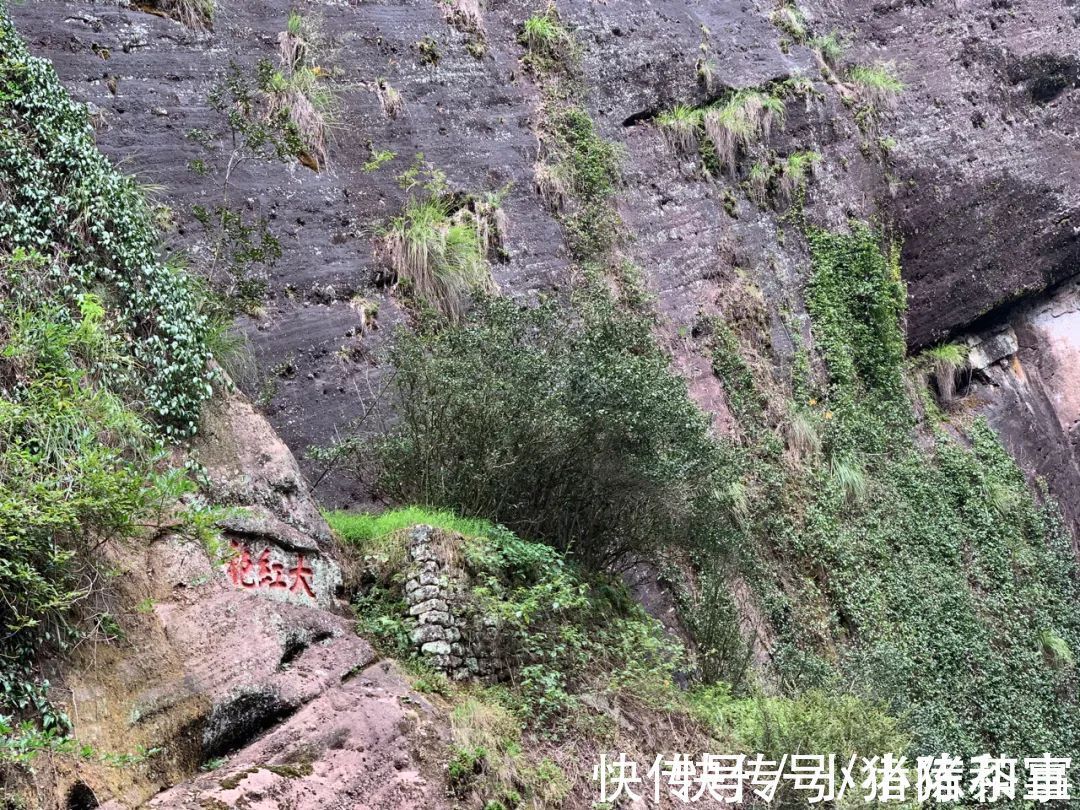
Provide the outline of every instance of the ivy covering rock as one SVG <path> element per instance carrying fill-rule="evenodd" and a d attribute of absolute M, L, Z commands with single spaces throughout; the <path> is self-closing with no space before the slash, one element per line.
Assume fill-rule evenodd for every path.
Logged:
<path fill-rule="evenodd" d="M 99 291 L 114 329 L 126 335 L 121 351 L 133 362 L 116 370 L 110 384 L 144 401 L 148 413 L 169 437 L 186 438 L 196 431 L 199 408 L 211 395 L 213 377 L 206 340 L 211 325 L 200 309 L 195 287 L 182 273 L 161 260 L 152 217 L 135 181 L 117 171 L 97 149 L 86 107 L 69 98 L 49 61 L 30 56 L 0 5 L 0 185 L 7 191 L 0 199 L 0 251 L 10 253 L 19 248 L 51 257 L 36 279 L 39 294 L 50 295 L 70 309 L 82 293 Z"/>

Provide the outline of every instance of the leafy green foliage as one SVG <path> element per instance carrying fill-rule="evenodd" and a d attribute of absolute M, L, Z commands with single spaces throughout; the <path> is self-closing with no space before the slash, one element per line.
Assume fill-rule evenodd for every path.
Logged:
<path fill-rule="evenodd" d="M 467 577 L 466 611 L 498 628 L 498 657 L 513 675 L 513 688 L 501 697 L 502 711 L 466 706 L 470 727 L 482 719 L 471 715 L 487 712 L 485 724 L 506 727 L 505 708 L 540 734 L 560 734 L 574 726 L 568 710 L 582 707 L 577 696 L 594 689 L 626 700 L 671 703 L 672 671 L 684 661 L 684 654 L 629 596 L 621 582 L 603 575 L 590 575 L 548 545 L 522 539 L 505 528 L 482 521 L 457 518 L 449 513 L 411 507 L 373 516 L 330 513 L 327 518 L 345 542 L 363 557 L 361 583 L 355 603 L 362 629 L 398 623 L 406 635 L 410 628 L 404 598 L 405 544 L 412 521 L 471 532 L 457 537 L 451 554 Z M 506 750 L 489 737 L 459 739 L 464 749 Z M 412 657 L 407 644 L 391 651 L 403 659 Z M 376 600 L 371 598 L 380 588 L 384 593 Z"/>
<path fill-rule="evenodd" d="M 372 153 L 371 159 L 364 163 L 363 168 L 364 173 L 368 173 L 376 171 L 396 157 L 396 153 L 391 150 L 385 149 L 381 149 Z"/>
<path fill-rule="evenodd" d="M 849 440 L 866 452 L 877 452 L 885 448 L 883 432 L 873 424 L 875 420 L 896 421 L 907 408 L 901 379 L 906 346 L 898 322 L 906 304 L 906 292 L 901 280 L 897 250 L 882 253 L 877 235 L 866 225 L 854 223 L 850 235 L 811 230 L 808 235 L 814 262 L 814 273 L 807 290 L 807 305 L 813 319 L 813 330 L 817 346 L 828 366 L 830 375 L 829 404 L 836 417 L 832 434 L 840 456 Z"/>
<path fill-rule="evenodd" d="M 0 183 L 7 191 L 0 203 L 0 252 L 10 253 L 18 249 L 52 253 L 55 245 L 65 246 L 58 260 L 41 265 L 37 280 L 40 296 L 60 299 L 70 309 L 81 294 L 94 289 L 102 294 L 110 316 L 131 339 L 123 345 L 130 388 L 139 387 L 149 410 L 168 435 L 189 436 L 195 431 L 200 405 L 210 396 L 212 376 L 204 340 L 209 324 L 188 281 L 159 260 L 152 213 L 131 179 L 118 174 L 96 149 L 85 108 L 69 98 L 48 61 L 31 57 L 5 15 L 0 12 Z"/>
<path fill-rule="evenodd" d="M 591 299 L 580 322 L 564 320 L 553 307 L 522 311 L 509 301 L 487 300 L 457 329 L 401 335 L 392 356 L 401 422 L 376 448 L 383 490 L 397 501 L 428 503 L 464 514 L 485 516 L 594 561 L 613 560 L 631 550 L 704 542 L 717 523 L 713 482 L 722 478 L 723 455 L 711 441 L 705 420 L 688 399 L 684 383 L 669 370 L 666 356 L 654 345 L 642 320 L 619 312 L 608 301 Z M 360 449 L 353 460 L 365 463 L 370 454 Z"/>
<path fill-rule="evenodd" d="M 545 123 L 545 129 L 550 135 L 551 153 L 548 160 L 558 166 L 559 177 L 563 177 L 572 206 L 562 217 L 572 254 L 578 261 L 589 264 L 606 262 L 619 236 L 620 222 L 613 205 L 613 198 L 621 175 L 622 151 L 617 145 L 601 137 L 587 112 L 579 106 L 556 104 Z"/>
<path fill-rule="evenodd" d="M 806 293 L 815 338 L 828 366 L 828 386 L 811 400 L 824 411 L 822 449 L 829 466 L 802 470 L 775 486 L 802 493 L 800 501 L 784 507 L 780 490 L 763 499 L 788 512 L 779 527 L 773 517 L 755 516 L 778 540 L 775 548 L 792 570 L 816 571 L 789 595 L 774 598 L 772 616 L 783 640 L 777 655 L 779 672 L 788 684 L 833 687 L 838 676 L 904 718 L 916 753 L 946 750 L 967 756 L 981 751 L 1076 750 L 1076 702 L 1074 668 L 1068 661 L 1078 639 L 1076 567 L 1052 504 L 1041 507 L 1028 492 L 1022 475 L 985 424 L 977 421 L 967 430 L 970 448 L 941 433 L 930 451 L 919 448 L 913 429 L 914 417 L 903 390 L 904 344 L 899 322 L 905 300 L 894 255 L 881 249 L 879 237 L 865 225 L 853 224 L 848 233 L 809 232 L 815 269 Z M 769 486 L 765 468 L 755 473 Z"/>
<path fill-rule="evenodd" d="M 815 688 L 795 697 L 777 696 L 757 696 L 735 697 L 726 683 L 713 686 L 696 689 L 690 696 L 691 711 L 715 733 L 730 742 L 734 750 L 755 754 L 760 753 L 777 761 L 782 757 L 800 754 L 835 754 L 837 762 L 848 762 L 854 756 L 876 756 L 884 752 L 905 752 L 912 744 L 900 721 L 888 713 L 885 706 L 850 695 L 835 695 Z M 771 802 L 786 808 L 806 807 L 805 797 L 784 784 Z"/>
<path fill-rule="evenodd" d="M 10 754 L 22 756 L 57 742 L 67 730 L 67 718 L 55 712 L 44 697 L 47 685 L 36 680 L 32 665 L 40 648 L 65 644 L 73 632 L 67 616 L 77 600 L 89 611 L 105 574 L 94 564 L 92 545 L 132 535 L 160 503 L 162 494 L 154 468 L 160 453 L 151 429 L 108 388 L 107 375 L 123 364 L 122 341 L 103 324 L 104 309 L 92 295 L 81 298 L 81 319 L 72 323 L 65 312 L 50 304 L 31 308 L 17 295 L 0 300 L 0 451 L 0 533 L 5 551 L 0 566 L 0 720 L 13 713 L 27 718 Z"/>
<path fill-rule="evenodd" d="M 69 720 L 47 701 L 48 684 L 36 668 L 42 653 L 60 650 L 88 627 L 106 640 L 121 637 L 124 630 L 102 602 L 112 573 L 95 552 L 100 545 L 134 536 L 194 489 L 184 469 L 169 470 L 161 439 L 191 436 L 216 376 L 208 367 L 211 323 L 198 290 L 177 269 L 158 260 L 154 213 L 136 182 L 117 173 L 95 148 L 85 109 L 68 99 L 49 63 L 29 57 L 0 4 L 0 185 L 5 189 L 0 202 L 0 547 L 0 761 L 25 763 L 40 751 L 71 751 Z M 209 532 L 206 509 L 192 519 L 195 534 Z"/>

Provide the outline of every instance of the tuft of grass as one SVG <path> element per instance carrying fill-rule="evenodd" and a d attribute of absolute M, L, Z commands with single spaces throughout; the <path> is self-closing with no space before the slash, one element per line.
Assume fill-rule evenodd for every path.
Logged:
<path fill-rule="evenodd" d="M 945 405 L 951 402 L 956 392 L 956 375 L 967 367 L 968 359 L 968 348 L 962 344 L 944 343 L 926 350 L 917 359 L 916 364 L 927 372 L 933 379 L 941 401 Z"/>
<path fill-rule="evenodd" d="M 774 123 L 782 125 L 786 115 L 786 107 L 782 98 L 756 90 L 741 90 L 728 99 L 706 108 L 703 113 L 703 124 L 705 132 L 716 152 L 720 163 L 729 167 L 730 171 L 734 174 L 738 152 L 758 141 L 768 141 Z"/>
<path fill-rule="evenodd" d="M 862 465 L 855 461 L 846 459 L 834 459 L 830 466 L 830 474 L 834 483 L 843 493 L 847 504 L 858 504 L 864 502 L 869 492 L 869 486 L 867 477 Z"/>
<path fill-rule="evenodd" d="M 533 14 L 524 23 L 518 40 L 527 48 L 527 61 L 532 63 L 537 69 L 543 69 L 566 63 L 574 58 L 576 51 L 576 45 L 573 35 L 560 21 L 556 7 L 552 4 L 542 13 Z"/>
<path fill-rule="evenodd" d="M 798 409 L 791 417 L 785 427 L 785 438 L 790 458 L 797 463 L 815 458 L 822 452 L 822 439 L 818 429 L 817 422 L 811 414 Z"/>
<path fill-rule="evenodd" d="M 843 57 L 846 48 L 839 33 L 835 31 L 828 34 L 812 38 L 809 42 L 810 47 L 814 49 L 828 65 L 835 67 Z"/>
<path fill-rule="evenodd" d="M 272 74 L 266 87 L 269 116 L 286 115 L 308 156 L 317 169 L 326 167 L 328 155 L 329 128 L 336 106 L 336 95 L 321 83 L 321 71 L 304 66 L 291 71 L 277 71 Z"/>
<path fill-rule="evenodd" d="M 802 43 L 806 41 L 808 33 L 804 13 L 796 6 L 786 2 L 781 6 L 772 12 L 770 18 L 774 25 L 787 35 L 796 43 Z"/>
<path fill-rule="evenodd" d="M 473 197 L 448 193 L 444 173 L 419 163 L 398 178 L 410 191 L 403 213 L 391 221 L 380 233 L 377 247 L 392 270 L 396 282 L 406 281 L 410 292 L 445 315 L 451 322 L 460 319 L 473 292 L 495 290 L 487 255 L 500 243 L 505 221 L 500 206 L 500 194 L 481 200 Z"/>
<path fill-rule="evenodd" d="M 895 67 L 888 63 L 881 63 L 871 66 L 852 66 L 848 71 L 847 77 L 850 83 L 856 86 L 857 91 L 863 102 L 872 106 L 876 109 L 885 109 L 893 106 L 897 97 L 904 89 L 904 83 L 895 75 Z"/>
<path fill-rule="evenodd" d="M 318 20 L 305 17 L 293 11 L 286 22 L 286 29 L 278 35 L 280 69 L 268 71 L 262 79 L 262 89 L 266 97 L 268 120 L 285 120 L 298 142 L 299 160 L 316 171 L 327 166 L 329 132 L 337 106 L 337 94 L 325 84 L 326 71 L 316 63 L 316 56 L 325 43 Z"/>
<path fill-rule="evenodd" d="M 535 162 L 533 169 L 536 188 L 544 202 L 554 211 L 558 212 L 563 210 L 571 193 L 571 187 L 566 168 L 562 163 L 554 163 L 544 160 Z"/>
<path fill-rule="evenodd" d="M 697 61 L 696 70 L 699 82 L 704 87 L 707 92 L 712 92 L 717 82 L 718 69 L 714 60 L 704 55 Z"/>
<path fill-rule="evenodd" d="M 215 0 L 156 0 L 147 5 L 158 10 L 164 15 L 195 31 L 207 31 L 212 30 L 216 7 Z"/>
<path fill-rule="evenodd" d="M 657 118 L 657 123 L 674 148 L 685 153 L 693 153 L 697 151 L 703 116 L 701 110 L 681 103 L 671 109 L 661 113 Z"/>
<path fill-rule="evenodd" d="M 752 166 L 748 175 L 748 185 L 751 198 L 760 206 L 764 207 L 768 198 L 768 191 L 770 183 L 775 174 L 775 168 L 769 161 L 759 161 Z"/>
<path fill-rule="evenodd" d="M 794 153 L 781 163 L 781 172 L 779 184 L 780 193 L 785 201 L 789 201 L 804 187 L 807 180 L 812 174 L 814 166 L 821 160 L 821 155 L 815 151 L 800 151 Z"/>

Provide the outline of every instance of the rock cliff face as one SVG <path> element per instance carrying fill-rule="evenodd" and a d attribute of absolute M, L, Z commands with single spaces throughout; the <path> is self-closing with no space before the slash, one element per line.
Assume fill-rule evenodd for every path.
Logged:
<path fill-rule="evenodd" d="M 338 568 L 328 555 L 329 533 L 287 448 L 242 398 L 234 395 L 212 409 L 193 455 L 204 465 L 211 492 L 239 511 L 224 521 L 224 535 L 239 551 L 226 562 L 211 558 L 200 543 L 163 531 L 148 545 L 129 543 L 107 551 L 119 572 L 122 598 L 141 607 L 124 620 L 122 643 L 77 650 L 54 677 L 54 696 L 75 721 L 81 741 L 102 753 L 146 751 L 146 758 L 119 769 L 103 761 L 60 758 L 35 773 L 32 795 L 40 808 L 135 807 L 187 808 L 260 806 L 285 808 L 440 807 L 443 781 L 435 763 L 425 758 L 441 747 L 432 709 L 390 662 L 381 662 L 334 599 Z"/>
<path fill-rule="evenodd" d="M 219 202 L 229 147 L 222 128 L 210 98 L 233 64 L 248 72 L 273 57 L 293 6 L 320 21 L 328 43 L 323 59 L 339 95 L 327 170 L 316 173 L 295 162 L 245 161 L 231 173 L 229 199 L 247 221 L 265 220 L 283 255 L 265 270 L 269 292 L 259 308 L 238 319 L 254 350 L 258 371 L 242 384 L 270 422 L 237 398 L 207 426 L 202 453 L 222 501 L 247 508 L 225 526 L 239 556 L 222 578 L 198 548 L 166 537 L 124 564 L 154 609 L 130 641 L 158 657 L 141 661 L 114 649 L 75 665 L 67 679 L 81 736 L 91 743 L 125 737 L 137 742 L 171 741 L 167 758 L 118 784 L 106 769 L 57 778 L 56 805 L 100 787 L 126 804 L 139 803 L 223 751 L 239 749 L 225 771 L 206 773 L 156 798 L 158 807 L 277 806 L 286 807 L 439 806 L 441 792 L 411 742 L 429 733 L 429 709 L 332 610 L 338 571 L 325 552 L 329 536 L 300 474 L 318 482 L 320 498 L 347 505 L 369 495 L 356 483 L 329 475 L 305 454 L 379 409 L 386 371 L 379 352 L 406 315 L 395 293 L 379 285 L 372 231 L 400 210 L 405 194 L 394 179 L 421 153 L 463 193 L 508 187 L 504 258 L 494 269 L 502 293 L 527 300 L 568 289 L 572 264 L 565 234 L 536 189 L 534 167 L 543 147 L 538 111 L 541 92 L 521 63 L 520 24 L 544 3 L 495 0 L 480 5 L 479 33 L 464 30 L 437 0 L 289 3 L 282 0 L 221 0 L 212 31 L 196 32 L 132 5 L 30 0 L 10 12 L 34 53 L 51 59 L 73 95 L 91 106 L 102 150 L 168 194 L 174 244 L 205 266 L 213 248 L 196 210 Z M 783 370 L 813 337 L 801 298 L 810 263 L 806 245 L 785 204 L 756 204 L 744 188 L 749 166 L 710 180 L 672 148 L 654 117 L 677 103 L 704 104 L 725 92 L 805 75 L 815 92 L 788 104 L 787 119 L 765 145 L 778 156 L 811 149 L 821 154 L 803 209 L 809 224 L 837 228 L 850 218 L 877 219 L 900 240 L 908 296 L 907 336 L 912 352 L 949 337 L 973 346 L 965 402 L 985 415 L 1030 477 L 1042 476 L 1080 538 L 1080 188 L 1080 6 L 1071 0 L 974 0 L 937 3 L 870 0 L 800 3 L 813 34 L 840 31 L 850 64 L 893 62 L 907 89 L 876 122 L 857 122 L 844 78 L 772 21 L 777 4 L 763 0 L 671 0 L 664 2 L 561 0 L 558 11 L 579 40 L 587 106 L 602 134 L 626 148 L 618 206 L 627 233 L 621 251 L 641 269 L 658 311 L 657 329 L 719 433 L 736 430 L 726 394 L 696 328 L 704 315 L 753 321 L 766 362 Z M 380 96 L 387 86 L 400 92 L 403 106 L 391 115 Z M 699 81 L 701 54 L 712 64 L 712 84 Z"/>
<path fill-rule="evenodd" d="M 833 227 L 849 217 L 880 216 L 903 242 L 903 267 L 909 290 L 908 334 L 913 350 L 974 324 L 993 324 L 1005 306 L 1076 274 L 1080 261 L 1077 10 L 1065 0 L 951 3 L 813 2 L 801 5 L 813 33 L 840 32 L 850 63 L 893 62 L 907 89 L 876 131 L 862 133 L 844 103 L 845 88 L 825 82 L 814 54 L 770 22 L 774 4 L 689 0 L 653 5 L 615 0 L 605 4 L 561 2 L 559 13 L 581 42 L 588 106 L 603 134 L 626 145 L 626 178 L 619 205 L 631 237 L 625 251 L 642 267 L 698 399 L 725 424 L 725 399 L 689 340 L 678 340 L 700 314 L 731 309 L 732 278 L 747 278 L 763 290 L 771 319 L 772 347 L 782 364 L 798 326 L 800 290 L 807 263 L 804 248 L 776 212 L 758 210 L 730 180 L 705 181 L 679 162 L 650 117 L 676 102 L 704 102 L 722 91 L 803 74 L 813 80 L 822 97 L 806 106 L 789 104 L 788 124 L 768 144 L 780 154 L 813 148 L 824 156 L 808 195 L 808 220 Z M 525 2 L 492 2 L 479 7 L 484 52 L 478 59 L 466 46 L 476 35 L 456 30 L 444 4 L 415 2 L 301 4 L 300 11 L 319 17 L 331 44 L 323 58 L 341 93 L 327 171 L 316 174 L 297 164 L 246 162 L 233 173 L 231 198 L 252 218 L 265 217 L 284 254 L 269 271 L 269 296 L 258 317 L 242 319 L 258 360 L 258 374 L 247 385 L 297 456 L 330 439 L 378 401 L 382 373 L 377 353 L 402 312 L 385 290 L 373 288 L 372 228 L 399 209 L 403 195 L 393 178 L 421 152 L 462 191 L 492 190 L 509 183 L 507 253 L 495 276 L 503 292 L 523 297 L 565 288 L 568 260 L 563 233 L 534 189 L 538 90 L 520 66 L 519 25 L 536 8 Z M 38 0 L 14 7 L 11 14 L 37 54 L 50 57 L 73 93 L 97 110 L 101 148 L 168 192 L 176 220 L 175 241 L 206 257 L 208 238 L 192 215 L 192 206 L 213 204 L 219 193 L 222 143 L 208 154 L 191 130 L 215 131 L 209 96 L 232 62 L 248 69 L 273 56 L 293 3 L 222 2 L 212 32 L 194 33 L 173 21 L 123 5 Z M 320 484 L 322 495 L 344 502 L 365 493 L 331 476 Z M 400 92 L 404 107 L 396 117 L 386 115 L 377 92 L 380 80 Z M 349 301 L 359 295 L 379 304 L 374 329 Z M 695 65 L 703 51 L 716 70 L 711 89 L 699 82 Z M 363 169 L 377 150 L 391 150 L 397 158 L 378 172 Z M 203 177 L 189 169 L 200 159 L 215 167 Z"/>

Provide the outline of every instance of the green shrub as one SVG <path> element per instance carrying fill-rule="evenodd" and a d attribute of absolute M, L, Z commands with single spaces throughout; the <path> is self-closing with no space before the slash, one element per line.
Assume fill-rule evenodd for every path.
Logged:
<path fill-rule="evenodd" d="M 150 413 L 170 436 L 190 436 L 196 428 L 200 406 L 211 394 L 212 373 L 204 340 L 209 324 L 189 283 L 158 259 L 153 215 L 130 178 L 120 175 L 97 150 L 85 107 L 71 100 L 47 60 L 30 57 L 4 12 L 0 10 L 0 167 L 0 183 L 7 191 L 0 203 L 0 254 L 20 249 L 53 255 L 55 246 L 63 246 L 55 260 L 37 265 L 34 286 L 40 299 L 54 297 L 72 309 L 79 295 L 92 290 L 102 294 L 116 328 L 131 337 L 123 345 L 128 390 L 139 390 Z"/>
<path fill-rule="evenodd" d="M 603 138 L 597 131 L 592 119 L 582 107 L 557 105 L 550 112 L 544 126 L 550 136 L 550 162 L 554 164 L 556 173 L 564 182 L 565 192 L 572 204 L 561 218 L 566 228 L 571 252 L 574 258 L 584 264 L 607 263 L 619 236 L 621 222 L 613 204 L 613 198 L 622 174 L 621 166 L 623 153 L 618 145 Z"/>
<path fill-rule="evenodd" d="M 582 319 L 565 319 L 556 308 L 520 309 L 509 301 L 486 299 L 458 329 L 400 335 L 392 354 L 400 422 L 375 448 L 383 492 L 399 502 L 428 503 L 468 515 L 481 515 L 603 565 L 635 550 L 706 542 L 719 529 L 719 506 L 713 496 L 715 482 L 723 479 L 723 455 L 709 435 L 706 420 L 688 398 L 684 382 L 669 370 L 667 357 L 653 344 L 646 322 L 619 311 L 607 300 L 593 300 Z M 368 462 L 367 452 L 353 451 L 353 461 Z"/>
<path fill-rule="evenodd" d="M 96 543 L 134 535 L 162 498 L 154 468 L 160 455 L 151 429 L 108 388 L 101 370 L 123 365 L 122 341 L 109 334 L 103 323 L 104 310 L 95 298 L 82 297 L 82 319 L 71 324 L 65 311 L 47 305 L 27 310 L 0 299 L 0 501 L 0 535 L 4 548 L 0 579 L 0 716 L 18 714 L 40 723 L 42 734 L 63 734 L 67 719 L 51 710 L 32 668 L 40 648 L 65 644 L 73 635 L 68 613 L 77 601 L 83 602 L 83 613 L 92 613 L 104 573 L 99 570 L 91 549 Z"/>

